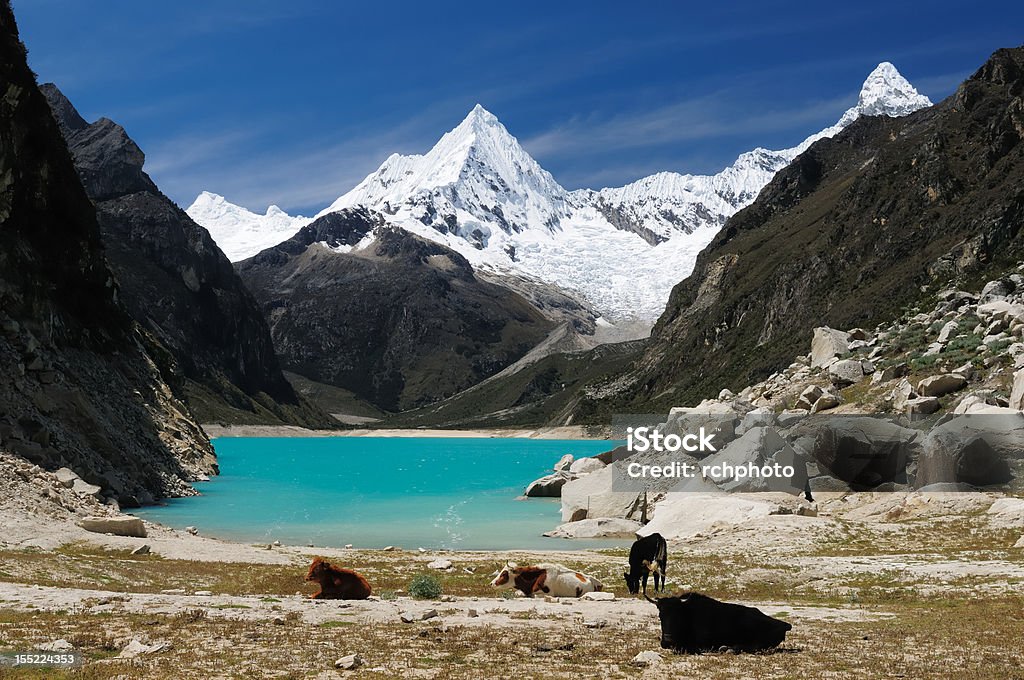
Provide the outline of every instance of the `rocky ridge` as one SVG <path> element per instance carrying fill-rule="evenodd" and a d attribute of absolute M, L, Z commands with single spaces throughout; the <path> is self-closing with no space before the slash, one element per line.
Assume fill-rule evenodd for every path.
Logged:
<path fill-rule="evenodd" d="M 586 410 L 598 415 L 668 407 L 713 396 L 724 387 L 736 390 L 784 368 L 800 350 L 810 329 L 821 325 L 842 328 L 882 324 L 952 284 L 962 286 L 997 277 L 1022 258 L 1019 230 L 1024 207 L 1020 178 L 1024 175 L 1024 98 L 1024 48 L 1002 49 L 943 102 L 900 118 L 860 117 L 833 138 L 818 140 L 775 176 L 752 205 L 734 215 L 699 256 L 693 274 L 676 286 L 640 361 L 618 378 L 593 387 Z"/>
<path fill-rule="evenodd" d="M 41 87 L 71 152 L 81 181 L 95 206 L 106 256 L 120 287 L 121 301 L 138 323 L 152 333 L 169 355 L 160 365 L 176 396 L 204 421 L 252 423 L 260 422 L 329 427 L 332 419 L 301 400 L 281 373 L 268 328 L 255 301 L 208 233 L 163 195 L 144 171 L 145 155 L 119 124 L 104 118 L 88 124 L 55 85 L 46 83 Z"/>
<path fill-rule="evenodd" d="M 86 483 L 98 487 L 102 499 L 131 505 L 159 497 L 194 493 L 188 482 L 217 471 L 210 442 L 160 375 L 161 347 L 153 336 L 133 322 L 122 303 L 119 287 L 106 261 L 95 211 L 81 184 L 59 130 L 29 68 L 9 3 L 0 4 L 0 158 L 0 231 L 0 449 L 47 471 L 67 467 Z"/>

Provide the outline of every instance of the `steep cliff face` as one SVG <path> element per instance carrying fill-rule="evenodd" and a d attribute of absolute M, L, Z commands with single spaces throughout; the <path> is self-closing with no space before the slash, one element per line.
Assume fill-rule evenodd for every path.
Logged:
<path fill-rule="evenodd" d="M 120 300 L 119 289 L 105 259 L 96 214 L 80 182 L 58 128 L 26 62 L 9 2 L 0 2 L 0 318 L 0 447 L 50 470 L 65 465 L 103 489 L 102 493 L 129 505 L 162 496 L 192 493 L 187 481 L 217 471 L 209 441 L 165 383 L 149 352 L 157 353 L 157 342 L 135 324 Z"/>
<path fill-rule="evenodd" d="M 382 215 L 363 207 L 327 214 L 301 230 L 293 238 L 237 265 L 244 281 L 262 305 L 270 322 L 275 343 L 288 369 L 311 379 L 347 389 L 381 408 L 392 411 L 409 409 L 447 397 L 505 368 L 542 341 L 555 324 L 514 291 L 479 279 L 466 259 L 450 249 L 384 223 Z"/>
<path fill-rule="evenodd" d="M 590 407 L 597 411 L 658 407 L 690 402 L 756 381 L 786 365 L 808 346 L 813 326 L 850 327 L 894 319 L 902 308 L 936 292 L 945 283 L 995 273 L 1021 258 L 1022 244 L 1019 233 L 1024 218 L 1024 48 L 1000 50 L 945 102 L 898 119 L 863 117 L 833 139 L 820 140 L 776 176 L 752 205 L 732 218 L 698 258 L 694 273 L 675 288 L 667 308 L 653 331 L 649 349 L 628 373 L 591 391 Z"/>
<path fill-rule="evenodd" d="M 43 84 L 42 89 L 67 142 L 81 181 L 96 207 L 103 243 L 128 312 L 166 347 L 174 361 L 165 368 L 165 378 L 203 421 L 278 422 L 311 426 L 330 426 L 334 421 L 299 398 L 281 372 L 267 325 L 254 299 L 207 232 L 162 194 L 143 170 L 144 154 L 120 125 L 104 117 L 89 125 L 53 84 Z"/>

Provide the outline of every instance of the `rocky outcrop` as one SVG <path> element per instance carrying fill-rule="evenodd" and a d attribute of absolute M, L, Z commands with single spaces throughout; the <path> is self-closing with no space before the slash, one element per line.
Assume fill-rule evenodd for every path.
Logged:
<path fill-rule="evenodd" d="M 134 322 L 122 304 L 119 286 L 106 261 L 95 209 L 84 191 L 62 136 L 28 66 L 8 2 L 0 4 L 0 185 L 0 448 L 47 471 L 69 468 L 84 484 L 101 487 L 100 497 L 130 505 L 162 496 L 194 493 L 187 482 L 217 471 L 209 441 L 161 376 L 162 349 L 155 338 Z"/>
<path fill-rule="evenodd" d="M 468 261 L 454 251 L 393 226 L 385 226 L 380 215 L 363 207 L 325 215 L 302 229 L 294 238 L 238 264 L 239 272 L 270 320 L 274 343 L 287 369 L 316 381 L 342 387 L 388 411 L 405 410 L 440 400 L 476 384 L 510 365 L 543 340 L 555 325 L 521 296 L 477 277 Z"/>
<path fill-rule="evenodd" d="M 530 483 L 524 492 L 525 497 L 560 497 L 562 489 L 566 483 L 575 478 L 575 476 L 566 471 L 557 471 L 554 473 L 540 478 Z"/>
<path fill-rule="evenodd" d="M 569 482 L 605 468 L 607 464 L 597 457 L 586 457 L 574 460 L 572 454 L 566 454 L 555 464 L 553 473 L 544 476 L 530 483 L 524 492 L 525 497 L 561 497 L 563 487 Z"/>
<path fill-rule="evenodd" d="M 335 421 L 300 399 L 281 372 L 266 322 L 259 308 L 228 261 L 207 233 L 162 193 L 143 170 L 144 154 L 121 126 L 106 118 L 88 124 L 64 95 L 52 83 L 41 86 L 69 147 L 80 179 L 96 208 L 103 245 L 120 290 L 121 300 L 131 314 L 167 351 L 159 356 L 159 367 L 179 398 L 205 422 L 282 423 L 329 428 Z"/>

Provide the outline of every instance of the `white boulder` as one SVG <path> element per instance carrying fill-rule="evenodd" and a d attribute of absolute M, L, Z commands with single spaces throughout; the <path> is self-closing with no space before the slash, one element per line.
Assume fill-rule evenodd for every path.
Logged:
<path fill-rule="evenodd" d="M 848 333 L 827 327 L 814 328 L 811 346 L 811 367 L 825 367 L 836 358 L 848 352 L 850 338 Z"/>
<path fill-rule="evenodd" d="M 681 493 L 670 494 L 656 505 L 651 521 L 638 532 L 642 535 L 659 533 L 668 540 L 685 539 L 706 531 L 716 525 L 736 525 L 761 521 L 775 510 L 776 504 L 744 497 L 738 494 Z"/>
<path fill-rule="evenodd" d="M 605 463 L 594 457 L 584 457 L 574 461 L 569 468 L 570 474 L 581 475 L 590 473 L 601 469 L 605 467 Z"/>
<path fill-rule="evenodd" d="M 990 521 L 995 525 L 1001 527 L 1019 527 L 1024 526 L 1024 499 L 1007 497 L 996 500 L 988 509 L 987 513 L 990 517 Z"/>
<path fill-rule="evenodd" d="M 837 385 L 843 386 L 858 383 L 864 376 L 864 369 L 861 361 L 853 359 L 843 359 L 835 362 L 829 365 L 828 369 L 830 380 Z"/>

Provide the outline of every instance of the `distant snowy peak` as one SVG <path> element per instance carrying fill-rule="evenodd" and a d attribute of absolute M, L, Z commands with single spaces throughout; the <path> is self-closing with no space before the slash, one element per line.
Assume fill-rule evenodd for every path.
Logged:
<path fill-rule="evenodd" d="M 657 173 L 620 188 L 609 188 L 598 191 L 582 190 L 572 194 L 580 204 L 593 206 L 618 228 L 637 233 L 653 245 L 664 241 L 679 233 L 689 234 L 705 227 L 719 227 L 738 210 L 750 204 L 775 174 L 816 141 L 836 134 L 862 115 L 903 116 L 932 104 L 928 98 L 922 95 L 887 61 L 876 67 L 863 83 L 856 105 L 847 110 L 836 124 L 810 136 L 796 147 L 776 151 L 760 148 L 741 154 L 733 164 L 715 175 L 685 175 L 669 172 Z"/>
<path fill-rule="evenodd" d="M 430 151 L 423 155 L 392 155 L 373 173 L 319 215 L 362 204 L 400 218 L 413 218 L 443 234 L 459 235 L 480 249 L 486 248 L 496 230 L 509 234 L 537 227 L 553 230 L 572 210 L 567 193 L 521 146 L 493 114 L 478 104 L 459 125 L 444 135 Z"/>
<path fill-rule="evenodd" d="M 270 205 L 265 214 L 261 215 L 229 202 L 222 196 L 204 190 L 185 211 L 198 224 L 206 228 L 216 243 L 232 262 L 240 261 L 290 238 L 301 228 L 310 222 L 310 218 L 289 215 L 275 205 Z"/>
<path fill-rule="evenodd" d="M 840 125 L 848 124 L 861 115 L 872 115 L 898 117 L 907 115 L 915 111 L 933 105 L 929 98 L 920 94 L 912 84 L 901 75 L 894 65 L 889 62 L 882 62 L 869 74 L 860 91 L 857 105 L 846 112 L 839 122 Z"/>

